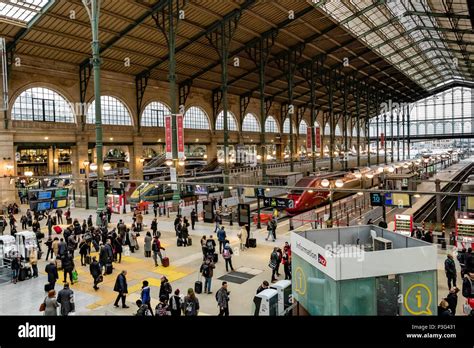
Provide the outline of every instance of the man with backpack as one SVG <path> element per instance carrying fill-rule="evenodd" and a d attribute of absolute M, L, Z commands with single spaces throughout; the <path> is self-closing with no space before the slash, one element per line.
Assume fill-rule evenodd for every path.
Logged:
<path fill-rule="evenodd" d="M 213 269 L 215 268 L 215 264 L 212 262 L 212 258 L 208 257 L 203 263 L 200 268 L 200 272 L 205 280 L 204 289 L 204 293 L 212 294 L 211 288 L 211 284 L 213 275 Z"/>
<path fill-rule="evenodd" d="M 181 297 L 180 296 L 180 290 L 176 289 L 173 296 L 170 298 L 169 303 L 169 309 L 171 313 L 171 316 L 181 316 L 183 301 Z"/>
<path fill-rule="evenodd" d="M 226 239 L 226 233 L 224 227 L 225 226 L 221 226 L 219 230 L 218 228 L 217 235 L 217 236 L 219 243 L 219 253 L 222 253 L 223 251 L 223 247 L 225 243 Z"/>
<path fill-rule="evenodd" d="M 227 282 L 223 281 L 222 283 L 222 287 L 217 291 L 216 296 L 216 300 L 218 304 L 219 310 L 219 316 L 229 316 L 229 308 L 228 304 L 230 299 L 229 300 L 230 291 L 227 290 Z"/>
<path fill-rule="evenodd" d="M 228 273 L 228 268 L 230 265 L 231 270 L 234 271 L 232 264 L 232 256 L 233 252 L 231 248 L 229 243 L 228 243 L 224 245 L 224 250 L 222 254 L 222 255 L 225 261 L 226 270 Z"/>
<path fill-rule="evenodd" d="M 209 256 L 214 257 L 215 250 L 216 246 L 216 244 L 215 240 L 214 240 L 212 235 L 210 235 L 206 242 L 207 254 Z"/>

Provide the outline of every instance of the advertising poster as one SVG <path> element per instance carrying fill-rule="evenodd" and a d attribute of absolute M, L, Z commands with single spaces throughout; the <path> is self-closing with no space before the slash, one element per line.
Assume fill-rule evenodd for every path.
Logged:
<path fill-rule="evenodd" d="M 164 119 L 165 123 L 165 140 L 166 144 L 165 145 L 166 159 L 172 159 L 172 134 L 171 119 L 171 115 L 167 115 Z"/>

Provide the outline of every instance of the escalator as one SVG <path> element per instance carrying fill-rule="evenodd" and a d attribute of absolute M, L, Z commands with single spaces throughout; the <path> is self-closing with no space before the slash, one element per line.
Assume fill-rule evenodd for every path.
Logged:
<path fill-rule="evenodd" d="M 216 158 L 204 166 L 202 167 L 198 170 L 195 171 L 197 172 L 204 172 L 213 171 L 217 169 L 219 165 L 217 158 Z"/>
<path fill-rule="evenodd" d="M 165 154 L 160 154 L 151 159 L 144 167 L 144 169 L 150 169 L 155 168 L 160 166 L 165 162 L 166 158 L 165 159 Z"/>

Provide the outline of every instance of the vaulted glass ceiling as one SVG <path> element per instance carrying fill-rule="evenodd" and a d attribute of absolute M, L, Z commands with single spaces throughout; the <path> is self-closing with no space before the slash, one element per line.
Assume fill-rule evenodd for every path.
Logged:
<path fill-rule="evenodd" d="M 469 18 L 466 0 L 435 1 L 421 0 L 374 1 L 368 0 L 349 0 L 347 1 L 322 1 L 319 8 L 331 18 L 342 25 L 363 42 L 391 63 L 399 70 L 428 91 L 438 88 L 445 84 L 456 82 L 474 81 L 471 56 L 474 52 L 469 50 L 474 42 L 474 35 Z"/>

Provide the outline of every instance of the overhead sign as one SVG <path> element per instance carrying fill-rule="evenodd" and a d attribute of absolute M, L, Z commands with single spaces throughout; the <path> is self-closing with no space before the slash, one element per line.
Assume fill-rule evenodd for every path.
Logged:
<path fill-rule="evenodd" d="M 401 208 L 407 208 L 411 207 L 411 197 L 409 194 L 399 193 L 385 193 L 385 205 L 388 206 L 395 206 Z"/>
<path fill-rule="evenodd" d="M 265 198 L 265 189 L 263 188 L 256 188 L 254 189 L 255 191 L 255 197 L 260 198 Z"/>
<path fill-rule="evenodd" d="M 208 194 L 208 190 L 207 186 L 194 186 L 194 194 L 197 195 L 206 195 Z"/>
<path fill-rule="evenodd" d="M 307 151 L 312 151 L 312 128 L 310 127 L 307 128 L 306 141 L 306 148 L 309 150 Z"/>
<path fill-rule="evenodd" d="M 316 148 L 321 148 L 321 134 L 320 127 L 316 127 L 315 129 L 316 143 Z"/>
<path fill-rule="evenodd" d="M 182 114 L 177 114 L 176 116 L 177 130 L 178 151 L 178 159 L 181 159 L 185 157 L 184 150 L 184 130 L 183 119 L 184 119 Z"/>
<path fill-rule="evenodd" d="M 370 200 L 371 206 L 383 206 L 384 204 L 384 198 L 382 194 L 378 193 L 370 193 Z"/>
<path fill-rule="evenodd" d="M 294 201 L 290 199 L 273 197 L 267 197 L 265 198 L 264 199 L 264 205 L 265 207 L 282 208 L 294 208 Z"/>
<path fill-rule="evenodd" d="M 173 137 L 172 132 L 171 115 L 168 115 L 164 117 L 165 127 L 165 145 L 166 159 L 172 159 L 172 141 Z"/>

